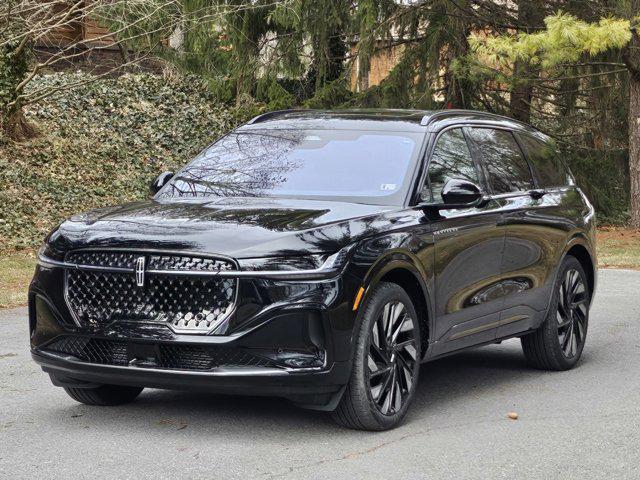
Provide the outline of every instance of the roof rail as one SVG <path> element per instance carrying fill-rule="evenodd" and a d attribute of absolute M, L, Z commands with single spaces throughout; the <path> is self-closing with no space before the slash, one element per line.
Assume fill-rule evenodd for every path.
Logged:
<path fill-rule="evenodd" d="M 421 125 L 427 125 L 432 120 L 441 115 L 462 114 L 470 114 L 483 116 L 507 121 L 518 124 L 529 129 L 538 130 L 538 129 L 527 123 L 508 116 L 484 111 L 464 109 L 457 109 L 442 109 L 434 112 L 430 115 L 424 117 L 421 122 Z M 427 123 L 423 123 L 428 118 Z"/>
<path fill-rule="evenodd" d="M 293 112 L 300 111 L 300 109 L 287 109 L 283 110 L 276 110 L 264 113 L 256 116 L 246 123 L 249 124 L 259 123 L 264 121 L 284 114 Z"/>

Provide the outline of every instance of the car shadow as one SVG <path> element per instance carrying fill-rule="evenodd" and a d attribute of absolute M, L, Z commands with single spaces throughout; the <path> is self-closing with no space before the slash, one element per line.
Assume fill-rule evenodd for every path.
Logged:
<path fill-rule="evenodd" d="M 518 343 L 512 341 L 508 347 L 493 345 L 465 351 L 437 360 L 422 365 L 420 378 L 412 408 L 416 414 L 423 410 L 435 410 L 445 406 L 449 406 L 453 401 L 460 402 L 473 402 L 480 395 L 487 392 L 493 392 L 497 389 L 507 387 L 515 389 L 520 382 L 525 382 L 532 377 L 543 372 L 531 368 L 527 363 Z"/>
<path fill-rule="evenodd" d="M 96 421 L 104 428 L 118 430 L 141 423 L 145 425 L 168 430 L 198 432 L 206 435 L 235 433 L 249 435 L 259 431 L 263 434 L 266 430 L 275 438 L 284 432 L 303 431 L 318 434 L 337 431 L 335 425 L 327 413 L 296 408 L 289 402 L 281 398 L 263 397 L 231 396 L 198 392 L 174 391 L 147 389 L 133 404 L 109 408 L 96 408 L 70 403 L 61 404 L 59 420 L 64 422 L 69 418 L 74 418 L 80 408 L 83 419 L 92 423 Z M 490 346 L 464 352 L 422 365 L 422 369 L 409 421 L 436 414 L 475 402 L 480 395 L 502 388 L 518 389 L 518 382 L 530 381 L 532 376 L 544 374 L 528 367 L 520 349 L 512 345 L 508 348 L 501 346 Z"/>

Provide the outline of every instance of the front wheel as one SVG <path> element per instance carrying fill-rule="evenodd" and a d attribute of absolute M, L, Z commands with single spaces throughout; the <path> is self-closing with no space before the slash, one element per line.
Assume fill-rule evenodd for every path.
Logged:
<path fill-rule="evenodd" d="M 75 400 L 81 403 L 94 406 L 114 406 L 129 403 L 136 399 L 142 391 L 143 387 L 135 387 L 112 385 L 100 385 L 102 386 L 91 388 L 82 388 L 64 387 L 66 393 Z"/>
<path fill-rule="evenodd" d="M 524 354 L 531 365 L 537 368 L 548 370 L 567 370 L 573 368 L 580 358 L 586 341 L 591 294 L 585 272 L 579 261 L 574 257 L 568 256 L 564 259 L 560 268 L 547 318 L 537 330 L 521 338 Z"/>
<path fill-rule="evenodd" d="M 398 285 L 391 283 L 381 283 L 372 292 L 364 306 L 356 339 L 354 363 L 351 376 L 343 396 L 333 416 L 338 423 L 349 428 L 365 430 L 385 430 L 397 426 L 405 415 L 413 398 L 419 374 L 421 349 L 421 339 L 416 311 L 408 294 Z"/>

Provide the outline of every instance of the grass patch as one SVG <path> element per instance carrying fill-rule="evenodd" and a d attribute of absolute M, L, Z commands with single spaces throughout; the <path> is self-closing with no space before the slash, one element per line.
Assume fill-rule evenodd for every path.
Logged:
<path fill-rule="evenodd" d="M 0 257 L 0 308 L 12 307 L 25 305 L 27 301 L 27 289 L 33 275 L 36 261 L 33 257 L 22 254 L 13 254 Z"/>
<path fill-rule="evenodd" d="M 599 266 L 602 268 L 619 268 L 640 270 L 640 230 L 636 230 L 614 227 L 600 228 L 597 233 L 597 249 Z"/>
<path fill-rule="evenodd" d="M 640 270 L 640 231 L 621 228 L 607 227 L 599 230 L 597 234 L 597 244 L 599 268 L 619 268 Z M 0 254 L 0 308 L 14 307 L 26 304 L 28 286 L 33 274 L 36 262 L 34 257 L 25 254 Z"/>

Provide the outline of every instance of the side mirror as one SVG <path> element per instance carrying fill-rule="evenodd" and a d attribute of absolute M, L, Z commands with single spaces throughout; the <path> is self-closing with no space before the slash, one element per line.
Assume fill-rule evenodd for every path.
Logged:
<path fill-rule="evenodd" d="M 459 179 L 450 179 L 445 184 L 441 192 L 442 202 L 420 204 L 420 206 L 427 209 L 445 209 L 468 208 L 482 205 L 484 197 L 478 185 L 470 181 Z"/>
<path fill-rule="evenodd" d="M 473 206 L 479 202 L 482 198 L 482 193 L 478 185 L 470 181 L 458 179 L 451 179 L 446 182 L 443 188 L 441 195 L 445 206 L 453 205 L 468 206 Z"/>
<path fill-rule="evenodd" d="M 149 188 L 150 192 L 152 196 L 154 195 L 174 176 L 174 172 L 169 171 L 165 171 L 158 176 L 152 183 Z"/>

